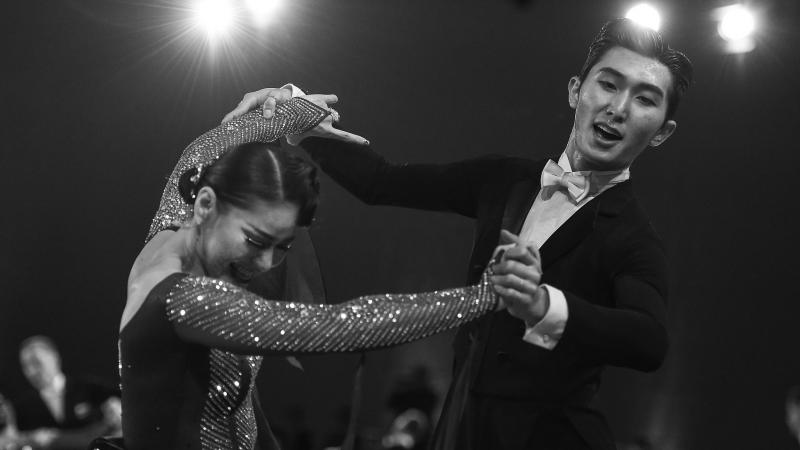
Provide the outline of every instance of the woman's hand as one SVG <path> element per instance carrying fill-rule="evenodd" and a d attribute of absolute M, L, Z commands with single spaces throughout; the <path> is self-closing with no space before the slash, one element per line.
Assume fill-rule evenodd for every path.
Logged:
<path fill-rule="evenodd" d="M 338 96 L 331 94 L 327 95 L 317 94 L 300 96 L 330 112 L 316 127 L 301 134 L 287 136 L 287 141 L 290 145 L 297 146 L 304 138 L 313 136 L 340 140 L 357 144 L 368 145 L 369 141 L 361 136 L 338 129 L 333 126 L 340 118 L 338 112 L 329 106 L 338 102 Z"/>

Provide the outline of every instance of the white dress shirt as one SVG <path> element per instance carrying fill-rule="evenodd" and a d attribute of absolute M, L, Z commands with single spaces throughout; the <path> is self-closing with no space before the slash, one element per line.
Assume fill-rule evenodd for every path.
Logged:
<path fill-rule="evenodd" d="M 539 248 L 552 236 L 555 231 L 583 206 L 606 190 L 630 178 L 630 172 L 628 168 L 622 170 L 605 172 L 593 171 L 582 171 L 577 173 L 585 174 L 589 183 L 587 195 L 577 203 L 565 191 L 553 186 L 542 188 L 537 195 L 520 232 L 520 239 L 525 242 L 531 242 Z M 551 350 L 557 345 L 565 329 L 569 314 L 566 299 L 563 292 L 555 287 L 543 284 L 549 295 L 550 303 L 549 308 L 544 317 L 536 324 L 527 328 L 523 338 L 527 342 Z M 572 171 L 567 155 L 563 152 L 557 164 L 566 172 Z"/>
<path fill-rule="evenodd" d="M 63 422 L 65 415 L 64 406 L 65 386 L 66 382 L 64 374 L 60 374 L 55 376 L 52 384 L 39 391 L 40 396 L 48 408 L 55 420 L 59 423 Z"/>

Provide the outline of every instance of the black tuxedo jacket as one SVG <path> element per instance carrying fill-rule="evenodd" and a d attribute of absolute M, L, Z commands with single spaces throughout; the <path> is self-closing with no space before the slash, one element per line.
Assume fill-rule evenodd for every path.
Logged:
<path fill-rule="evenodd" d="M 37 391 L 31 388 L 20 395 L 14 404 L 16 412 L 17 424 L 20 430 L 33 430 L 39 428 L 57 428 L 61 433 L 60 437 L 53 442 L 52 449 L 85 449 L 92 439 L 107 431 L 107 427 L 104 422 L 101 406 L 109 397 L 120 396 L 119 390 L 103 383 L 92 380 L 66 377 L 64 392 L 64 415 L 63 420 L 57 421 Z"/>
<path fill-rule="evenodd" d="M 498 430 L 503 433 L 520 433 L 520 442 L 530 441 L 524 434 L 536 434 L 537 413 L 567 418 L 565 433 L 577 433 L 592 448 L 614 448 L 613 439 L 602 416 L 588 405 L 598 387 L 603 366 L 612 365 L 648 371 L 658 369 L 667 351 L 667 333 L 665 328 L 667 284 L 666 267 L 663 247 L 634 196 L 630 180 L 614 186 L 584 205 L 550 237 L 541 250 L 543 275 L 542 282 L 564 291 L 570 315 L 562 337 L 554 350 L 547 350 L 523 341 L 524 324 L 503 310 L 461 328 L 454 343 L 456 380 L 470 357 L 466 392 L 454 392 L 452 385 L 441 423 L 446 423 L 455 396 L 476 395 L 527 401 L 532 411 L 530 429 Z M 484 157 L 443 165 L 390 163 L 368 147 L 317 138 L 305 139 L 303 146 L 326 173 L 364 202 L 451 212 L 475 218 L 475 236 L 467 278 L 469 284 L 477 282 L 492 256 L 502 228 L 518 234 L 538 192 L 540 175 L 546 161 L 501 157 Z"/>

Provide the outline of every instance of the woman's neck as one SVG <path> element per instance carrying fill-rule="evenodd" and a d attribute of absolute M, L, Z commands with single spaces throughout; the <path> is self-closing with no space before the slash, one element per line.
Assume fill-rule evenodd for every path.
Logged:
<path fill-rule="evenodd" d="M 182 271 L 199 276 L 206 276 L 207 272 L 202 264 L 202 260 L 199 254 L 200 249 L 199 242 L 200 238 L 196 227 L 182 227 L 177 232 L 175 237 L 177 242 L 174 248 L 181 262 Z"/>

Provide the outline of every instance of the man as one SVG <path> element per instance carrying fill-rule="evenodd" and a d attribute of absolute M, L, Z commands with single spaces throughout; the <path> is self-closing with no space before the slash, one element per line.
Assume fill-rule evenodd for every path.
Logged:
<path fill-rule="evenodd" d="M 303 147 L 330 176 L 365 202 L 454 212 L 477 219 L 468 282 L 475 284 L 498 248 L 506 252 L 493 267 L 495 288 L 509 309 L 460 329 L 455 342 L 455 372 L 433 444 L 435 449 L 614 449 L 614 439 L 601 413 L 589 407 L 606 364 L 652 372 L 662 364 L 668 346 L 665 326 L 666 268 L 661 243 L 633 195 L 629 167 L 646 148 L 663 144 L 677 128 L 674 116 L 679 101 L 691 81 L 692 65 L 684 55 L 668 47 L 657 32 L 640 27 L 625 18 L 608 22 L 593 41 L 581 73 L 568 81 L 568 101 L 575 114 L 573 128 L 558 162 L 496 157 L 488 157 L 441 165 L 396 165 L 386 161 L 367 146 L 314 137 L 303 141 Z M 288 90 L 267 89 L 249 94 L 226 120 L 265 102 L 265 116 L 270 117 L 275 104 L 290 96 Z"/>
<path fill-rule="evenodd" d="M 51 339 L 43 336 L 33 336 L 23 341 L 20 347 L 20 361 L 23 373 L 34 389 L 24 394 L 15 402 L 17 423 L 21 432 L 20 441 L 38 448 L 61 449 L 85 449 L 92 439 L 102 434 L 119 433 L 121 409 L 118 390 L 96 382 L 68 377 L 62 372 L 59 352 Z"/>

